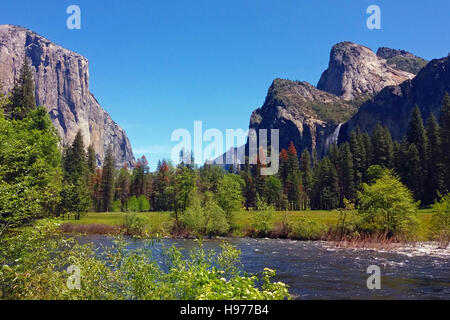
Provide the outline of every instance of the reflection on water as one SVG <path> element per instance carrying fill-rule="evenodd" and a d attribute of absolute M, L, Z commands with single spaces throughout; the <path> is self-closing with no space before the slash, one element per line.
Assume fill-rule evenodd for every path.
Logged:
<path fill-rule="evenodd" d="M 204 241 L 204 248 L 208 250 L 213 249 L 217 252 L 221 243 L 225 240 L 242 251 L 241 260 L 243 264 L 243 270 L 252 273 L 259 273 L 266 267 L 277 270 L 276 281 L 282 281 L 290 286 L 290 293 L 297 299 L 450 299 L 450 250 L 437 250 L 433 244 L 420 244 L 414 247 L 401 248 L 393 252 L 358 249 L 345 249 L 335 248 L 324 242 L 314 242 L 268 239 L 216 239 Z M 369 265 L 378 265 L 381 269 L 381 290 L 367 290 L 366 281 L 369 276 L 366 272 Z M 168 247 L 174 244 L 185 253 L 198 244 L 193 240 L 180 240 L 164 239 L 160 242 Z M 100 235 L 88 235 L 81 238 L 81 242 L 92 242 L 96 246 L 112 246 L 112 237 Z M 141 247 L 148 243 L 148 240 L 140 240 L 128 239 L 130 249 Z M 162 245 L 157 245 L 154 251 L 159 251 Z"/>

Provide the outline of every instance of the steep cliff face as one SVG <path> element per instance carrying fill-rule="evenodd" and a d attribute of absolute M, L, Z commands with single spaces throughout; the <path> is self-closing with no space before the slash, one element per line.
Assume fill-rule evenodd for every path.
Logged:
<path fill-rule="evenodd" d="M 391 86 L 384 89 L 372 99 L 367 101 L 360 107 L 358 112 L 346 123 L 342 127 L 340 131 L 339 141 L 341 142 L 349 139 L 350 132 L 358 127 L 364 131 L 371 132 L 378 122 L 388 127 L 394 139 L 400 140 L 406 133 L 411 113 L 415 105 L 418 105 L 425 121 L 432 112 L 438 117 L 442 101 L 445 92 L 450 92 L 450 64 L 449 57 L 444 58 L 432 60 L 418 74 L 414 79 L 406 81 L 397 86 Z"/>
<path fill-rule="evenodd" d="M 349 119 L 356 110 L 355 106 L 339 98 L 334 95 L 317 89 L 307 82 L 303 82 L 275 79 L 269 90 L 264 105 L 252 113 L 250 121 L 250 129 L 279 129 L 280 137 L 280 148 L 287 148 L 292 140 L 299 151 L 307 148 L 311 151 L 316 151 L 319 156 L 323 155 L 330 143 L 333 143 L 332 138 L 335 131 L 339 124 Z"/>
<path fill-rule="evenodd" d="M 71 144 L 78 130 L 82 131 L 86 146 L 92 144 L 97 153 L 98 164 L 102 163 L 107 147 L 112 146 L 118 165 L 126 164 L 131 165 L 135 163 L 130 143 L 123 129 L 111 119 L 109 115 L 99 104 L 89 89 L 89 79 L 88 60 L 84 57 L 55 44 L 39 35 L 27 29 L 9 25 L 0 25 L 0 77 L 5 91 L 10 91 L 14 84 L 15 77 L 17 77 L 25 56 L 31 60 L 35 83 L 35 93 L 37 105 L 45 106 L 62 140 L 62 144 Z"/>
<path fill-rule="evenodd" d="M 351 100 L 363 96 L 371 96 L 381 91 L 384 87 L 392 85 L 397 85 L 408 79 L 412 79 L 414 75 L 407 72 L 395 69 L 388 64 L 385 59 L 380 58 L 369 48 L 350 42 L 341 42 L 332 47 L 328 69 L 324 71 L 318 83 L 317 88 L 324 91 L 334 94 L 346 100 Z"/>

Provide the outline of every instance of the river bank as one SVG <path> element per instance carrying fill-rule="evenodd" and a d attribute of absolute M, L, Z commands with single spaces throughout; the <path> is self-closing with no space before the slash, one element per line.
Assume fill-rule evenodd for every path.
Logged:
<path fill-rule="evenodd" d="M 251 228 L 254 221 L 255 211 L 248 211 L 242 210 L 234 213 L 235 221 L 233 227 L 226 236 L 237 238 L 249 237 L 252 238 L 276 238 L 296 240 L 337 240 L 330 238 L 328 231 L 337 224 L 340 214 L 338 210 L 328 211 L 292 211 L 288 212 L 280 211 L 276 211 L 272 216 L 270 220 L 270 230 L 265 234 L 258 234 Z M 82 216 L 80 220 L 69 219 L 61 220 L 62 226 L 61 230 L 66 233 L 99 234 L 126 234 L 128 230 L 125 224 L 125 219 L 126 213 L 89 213 Z M 171 238 L 196 238 L 187 232 L 173 232 L 175 220 L 173 216 L 170 212 L 147 212 L 136 214 L 142 219 L 144 226 L 142 234 L 148 236 L 152 237 L 156 235 Z M 433 212 L 428 209 L 418 211 L 419 227 L 415 234 L 414 241 L 432 241 L 432 235 L 430 231 L 430 223 Z M 312 221 L 312 226 L 306 226 L 310 229 L 314 227 L 320 230 L 301 230 L 296 232 L 292 230 L 286 230 L 286 224 L 293 224 L 303 220 Z M 381 243 L 377 239 L 365 240 L 368 243 Z"/>

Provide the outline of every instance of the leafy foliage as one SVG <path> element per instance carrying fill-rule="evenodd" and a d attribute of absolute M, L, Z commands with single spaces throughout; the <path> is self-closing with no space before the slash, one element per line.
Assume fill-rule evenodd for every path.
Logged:
<path fill-rule="evenodd" d="M 270 280 L 275 276 L 275 271 L 265 268 L 260 278 L 254 275 L 240 272 L 240 251 L 227 244 L 222 245 L 221 253 L 207 252 L 200 245 L 185 258 L 176 247 L 167 248 L 162 246 L 162 256 L 154 256 L 156 241 L 151 241 L 143 248 L 130 251 L 126 249 L 126 242 L 120 238 L 116 240 L 114 248 L 106 248 L 101 252 L 95 251 L 90 245 L 80 245 L 75 241 L 53 233 L 56 227 L 53 222 L 40 221 L 36 226 L 0 239 L 0 285 L 5 299 L 49 299 L 102 300 L 107 299 L 122 300 L 173 299 L 179 300 L 238 299 L 259 300 L 287 299 L 291 298 L 286 285 L 280 282 L 275 283 Z M 69 289 L 66 285 L 69 275 L 62 266 L 75 265 L 79 268 L 81 277 L 81 290 Z"/>
<path fill-rule="evenodd" d="M 390 170 L 385 170 L 379 179 L 372 185 L 363 184 L 361 192 L 358 192 L 358 200 L 359 206 L 358 211 L 363 223 L 366 224 L 369 230 L 375 232 L 380 231 L 385 233 L 389 236 L 407 236 L 412 234 L 418 223 L 416 218 L 417 204 L 415 203 L 411 193 Z"/>
<path fill-rule="evenodd" d="M 441 200 L 436 202 L 433 206 L 434 213 L 432 219 L 432 230 L 436 239 L 440 242 L 442 248 L 446 248 L 450 241 L 450 194 L 446 194 Z"/>
<path fill-rule="evenodd" d="M 58 208 L 62 174 L 60 153 L 57 147 L 58 137 L 44 108 L 40 107 L 31 111 L 22 121 L 15 120 L 8 121 L 0 114 L 0 234 L 8 228 L 20 225 L 30 219 L 55 214 Z"/>

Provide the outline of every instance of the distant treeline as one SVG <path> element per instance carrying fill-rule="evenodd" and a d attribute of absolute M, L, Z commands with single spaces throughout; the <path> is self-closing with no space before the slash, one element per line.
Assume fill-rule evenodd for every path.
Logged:
<path fill-rule="evenodd" d="M 299 156 L 292 142 L 287 150 L 282 149 L 280 153 L 280 168 L 277 175 L 267 176 L 261 175 L 261 162 L 259 158 L 256 165 L 247 164 L 237 167 L 231 166 L 226 173 L 221 167 L 206 164 L 200 168 L 194 165 L 192 160 L 187 163 L 182 161 L 187 155 L 180 154 L 180 163 L 176 166 L 165 160 L 159 161 L 155 172 L 150 172 L 148 163 L 145 157 L 140 158 L 131 170 L 127 167 L 116 170 L 114 160 L 109 149 L 102 168 L 95 169 L 94 160 L 94 151 L 89 149 L 87 156 L 84 152 L 81 134 L 77 135 L 73 145 L 67 149 L 63 158 L 66 175 L 66 180 L 76 181 L 84 167 L 88 168 L 87 185 L 92 203 L 92 211 L 168 211 L 183 212 L 189 205 L 192 192 L 200 194 L 211 193 L 218 203 L 217 195 L 225 179 L 233 180 L 238 188 L 232 191 L 239 193 L 235 198 L 242 199 L 241 206 L 250 209 L 258 209 L 258 203 L 263 202 L 282 210 L 294 210 L 317 209 L 329 210 L 344 207 L 345 201 L 358 202 L 357 192 L 361 190 L 364 183 L 371 183 L 378 174 L 377 169 L 391 169 L 411 191 L 416 201 L 420 201 L 421 207 L 427 207 L 450 189 L 450 97 L 445 95 L 438 121 L 432 113 L 424 126 L 418 106 L 413 110 L 406 136 L 399 142 L 393 140 L 388 129 L 378 124 L 374 129 L 371 135 L 358 129 L 352 132 L 349 141 L 338 145 L 332 145 L 324 158 L 314 161 L 306 148 Z"/>

